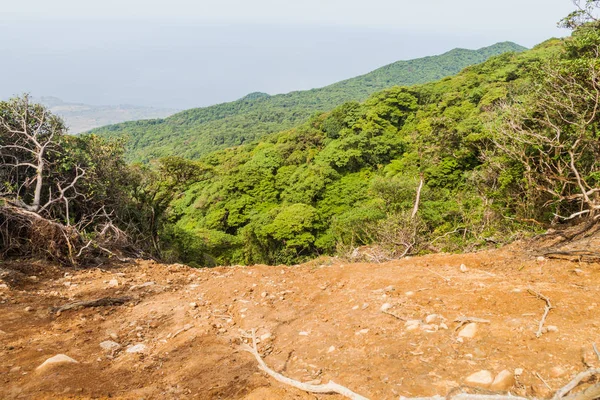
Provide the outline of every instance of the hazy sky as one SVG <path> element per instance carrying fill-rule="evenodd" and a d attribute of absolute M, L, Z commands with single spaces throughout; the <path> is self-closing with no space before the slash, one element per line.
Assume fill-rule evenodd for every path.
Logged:
<path fill-rule="evenodd" d="M 530 47 L 553 36 L 563 36 L 569 33 L 556 28 L 556 22 L 574 8 L 570 0 L 442 0 L 420 1 L 392 0 L 136 0 L 0 0 L 0 50 L 3 54 L 0 69 L 0 98 L 28 91 L 37 96 L 57 96 L 69 101 L 97 104 L 131 104 L 186 108 L 236 99 L 252 91 L 264 91 L 272 94 L 321 86 L 364 73 L 390 62 L 441 53 L 456 47 L 477 48 L 508 40 Z"/>

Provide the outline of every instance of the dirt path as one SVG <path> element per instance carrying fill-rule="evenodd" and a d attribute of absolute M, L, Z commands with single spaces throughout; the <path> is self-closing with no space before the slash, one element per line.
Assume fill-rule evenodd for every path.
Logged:
<path fill-rule="evenodd" d="M 144 261 L 112 268 L 74 271 L 32 263 L 11 263 L 0 265 L 0 274 L 6 285 L 0 286 L 0 399 L 85 399 L 89 398 L 150 399 L 339 399 L 329 395 L 310 395 L 277 383 L 258 370 L 254 357 L 238 350 L 240 330 L 256 329 L 267 364 L 285 375 L 304 382 L 333 380 L 371 399 L 397 399 L 401 396 L 443 395 L 464 383 L 466 376 L 483 369 L 494 373 L 524 369 L 511 393 L 547 397 L 572 377 L 589 366 L 600 366 L 591 344 L 600 342 L 600 265 L 528 258 L 516 248 L 464 255 L 435 255 L 381 264 L 345 264 L 335 260 L 292 267 L 252 266 L 196 270 L 180 265 L 162 265 Z M 125 304 L 51 312 L 51 308 L 78 301 L 106 298 L 125 298 Z M 478 323 L 475 338 L 459 338 L 456 317 L 483 318 L 491 323 Z M 535 338 L 545 303 L 528 292 L 528 288 L 546 295 L 554 305 L 545 324 L 552 330 Z M 60 353 L 79 362 L 36 370 L 46 359 Z M 109 340 L 122 347 L 105 350 L 99 345 Z M 126 352 L 134 345 L 143 345 L 138 353 Z M 414 328 L 403 320 L 422 320 Z M 382 306 L 395 316 L 382 313 Z"/>

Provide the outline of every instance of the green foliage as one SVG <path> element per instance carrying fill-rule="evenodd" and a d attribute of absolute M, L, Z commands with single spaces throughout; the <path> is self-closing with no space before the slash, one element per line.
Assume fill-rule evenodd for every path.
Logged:
<path fill-rule="evenodd" d="M 544 60 L 563 48 L 552 41 L 527 52 L 497 56 L 482 64 L 467 68 L 457 76 L 414 87 L 394 87 L 374 94 L 363 103 L 351 102 L 343 104 L 328 113 L 314 116 L 299 127 L 264 137 L 261 141 L 207 154 L 200 162 L 212 171 L 205 179 L 192 183 L 182 196 L 171 202 L 171 229 L 176 230 L 184 242 L 174 244 L 173 251 L 186 261 L 201 264 L 208 259 L 213 260 L 204 265 L 235 263 L 296 263 L 319 255 L 351 250 L 359 246 L 378 243 L 387 255 L 398 256 L 408 249 L 412 253 L 433 250 L 452 251 L 486 245 L 486 238 L 506 235 L 511 226 L 503 218 L 504 208 L 494 208 L 496 203 L 509 201 L 485 184 L 491 175 L 482 157 L 483 149 L 490 145 L 490 133 L 485 122 L 495 115 L 495 105 L 531 79 L 531 65 Z M 417 218 L 410 217 L 421 176 L 424 180 Z M 520 178 L 520 171 L 515 164 L 515 170 L 502 178 L 507 188 Z M 192 239 L 195 247 L 186 245 Z"/>
<path fill-rule="evenodd" d="M 208 107 L 188 110 L 164 119 L 128 122 L 96 129 L 91 132 L 104 137 L 126 138 L 128 146 L 127 156 L 130 161 L 149 162 L 156 159 L 174 154 L 191 159 L 196 159 L 215 150 L 250 143 L 266 135 L 294 127 L 306 121 L 317 112 L 327 111 L 347 102 L 363 101 L 375 92 L 397 85 L 413 85 L 434 81 L 457 73 L 464 68 L 484 61 L 493 56 L 508 52 L 519 52 L 525 49 L 513 43 L 505 42 L 474 51 L 462 49 L 456 49 L 442 55 L 406 61 L 399 61 L 364 75 L 336 83 L 327 87 L 272 96 L 262 93 L 253 93 L 236 101 Z M 345 124 L 352 125 L 354 116 L 347 110 L 340 110 L 340 118 L 332 115 L 323 128 L 329 137 L 335 138 Z M 356 108 L 358 103 L 351 103 L 345 107 Z"/>

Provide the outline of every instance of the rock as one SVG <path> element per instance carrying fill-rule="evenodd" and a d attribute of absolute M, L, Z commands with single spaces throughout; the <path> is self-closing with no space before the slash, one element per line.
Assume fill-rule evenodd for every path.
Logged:
<path fill-rule="evenodd" d="M 428 315 L 425 319 L 425 322 L 428 324 L 430 324 L 434 322 L 435 320 L 439 318 L 440 317 L 436 314 L 430 314 L 432 315 Z"/>
<path fill-rule="evenodd" d="M 266 298 L 268 295 L 268 293 L 266 292 L 262 292 L 261 295 L 262 298 Z"/>
<path fill-rule="evenodd" d="M 29 276 L 28 279 L 33 282 L 37 282 L 39 280 L 37 276 L 33 275 L 34 276 Z"/>
<path fill-rule="evenodd" d="M 78 363 L 77 361 L 70 357 L 66 355 L 62 354 L 58 354 L 46 360 L 46 361 L 36 368 L 36 370 L 41 371 L 46 369 L 55 365 L 66 364 L 73 364 Z"/>
<path fill-rule="evenodd" d="M 393 306 L 389 303 L 385 303 L 381 306 L 380 310 L 383 312 L 387 311 Z"/>
<path fill-rule="evenodd" d="M 553 394 L 552 390 L 548 388 L 545 384 L 541 383 L 537 383 L 530 386 L 530 388 L 532 393 L 535 398 L 550 398 Z"/>
<path fill-rule="evenodd" d="M 369 331 L 369 329 L 363 329 L 359 331 L 358 331 L 354 334 L 359 335 L 367 334 Z"/>
<path fill-rule="evenodd" d="M 10 369 L 9 373 L 16 373 L 21 371 L 22 369 L 23 368 L 19 366 L 15 366 Z"/>
<path fill-rule="evenodd" d="M 535 259 L 539 262 L 542 262 L 546 260 L 546 258 L 542 256 L 539 256 Z"/>
<path fill-rule="evenodd" d="M 419 320 L 409 320 L 405 322 L 405 330 L 408 331 L 413 331 L 419 329 L 421 325 L 421 321 Z"/>
<path fill-rule="evenodd" d="M 336 350 L 335 346 L 331 345 L 333 346 L 330 346 L 327 352 L 327 353 L 331 353 L 335 351 Z"/>
<path fill-rule="evenodd" d="M 468 271 L 469 270 L 466 266 L 465 264 L 461 264 L 460 267 L 460 271 L 464 273 Z"/>
<path fill-rule="evenodd" d="M 357 310 L 360 308 L 358 307 L 360 306 L 356 305 L 352 307 L 352 310 Z"/>
<path fill-rule="evenodd" d="M 448 326 L 444 323 L 442 323 L 444 322 L 440 323 L 439 328 L 441 329 L 448 330 Z"/>
<path fill-rule="evenodd" d="M 405 295 L 408 297 L 410 297 L 414 295 L 415 293 L 412 291 L 407 291 L 409 292 L 405 292 Z"/>
<path fill-rule="evenodd" d="M 100 343 L 100 347 L 105 350 L 114 350 L 119 348 L 122 346 L 118 343 L 113 341 L 108 340 Z"/>
<path fill-rule="evenodd" d="M 189 303 L 190 308 L 195 309 L 198 307 L 198 304 L 194 302 L 190 302 L 192 303 Z"/>
<path fill-rule="evenodd" d="M 514 371 L 514 375 L 517 376 L 517 377 L 522 375 L 524 371 L 523 368 L 516 368 Z"/>
<path fill-rule="evenodd" d="M 119 283 L 117 279 L 111 279 L 108 283 L 109 287 L 115 287 L 119 286 Z"/>
<path fill-rule="evenodd" d="M 567 372 L 565 369 L 559 366 L 554 366 L 550 371 L 550 376 L 554 378 L 559 378 L 564 376 Z"/>
<path fill-rule="evenodd" d="M 146 352 L 146 345 L 142 344 L 137 344 L 130 347 L 125 351 L 128 353 L 143 353 L 145 350 Z"/>
<path fill-rule="evenodd" d="M 466 384 L 478 387 L 485 388 L 489 388 L 494 381 L 494 379 L 490 371 L 484 370 L 475 373 L 466 378 L 465 381 Z"/>
<path fill-rule="evenodd" d="M 547 332 L 558 332 L 558 327 L 556 326 L 551 325 L 547 327 Z"/>
<path fill-rule="evenodd" d="M 308 336 L 309 334 L 308 332 L 304 331 L 300 331 L 299 334 L 301 336 Z"/>
<path fill-rule="evenodd" d="M 469 323 L 463 328 L 461 330 L 458 334 L 459 337 L 466 338 L 473 338 L 477 335 L 478 327 L 476 323 Z"/>
<path fill-rule="evenodd" d="M 597 356 L 594 350 L 591 346 L 584 346 L 586 347 L 582 347 L 581 352 L 582 360 L 585 366 L 589 368 L 599 368 L 600 366 L 600 361 Z"/>
<path fill-rule="evenodd" d="M 503 370 L 496 376 L 490 387 L 490 390 L 495 391 L 505 391 L 509 390 L 513 385 L 514 387 L 515 381 L 514 374 L 507 370 Z"/>
<path fill-rule="evenodd" d="M 29 306 L 27 307 L 25 307 L 24 311 L 29 312 L 35 311 L 34 310 L 34 308 Z"/>
<path fill-rule="evenodd" d="M 269 332 L 266 333 L 260 336 L 260 340 L 263 341 L 267 340 L 271 338 L 272 338 L 272 334 Z"/>
<path fill-rule="evenodd" d="M 384 289 L 385 292 L 391 292 L 395 291 L 395 287 L 392 285 L 389 286 Z"/>

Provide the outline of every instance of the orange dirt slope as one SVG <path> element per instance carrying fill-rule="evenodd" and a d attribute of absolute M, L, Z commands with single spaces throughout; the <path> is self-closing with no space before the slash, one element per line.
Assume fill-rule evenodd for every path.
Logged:
<path fill-rule="evenodd" d="M 600 342 L 600 264 L 541 259 L 525 255 L 518 244 L 498 250 L 462 255 L 433 255 L 379 264 L 350 264 L 334 259 L 294 266 L 240 266 L 200 269 L 142 261 L 101 269 L 73 270 L 32 262 L 7 262 L 0 265 L 0 373 L 0 399 L 339 399 L 337 395 L 312 395 L 279 383 L 260 371 L 252 355 L 239 349 L 242 332 L 256 329 L 261 354 L 272 369 L 299 381 L 317 383 L 332 380 L 370 399 L 396 399 L 400 397 L 442 395 L 463 384 L 468 376 L 483 369 L 495 375 L 503 370 L 523 369 L 511 390 L 512 394 L 545 397 L 568 382 L 575 373 L 600 364 L 591 344 Z M 51 308 L 79 301 L 103 299 L 119 298 L 126 303 L 57 311 Z M 477 323 L 474 338 L 460 337 L 459 316 L 489 320 Z M 550 311 L 540 338 L 535 336 L 546 302 L 530 293 L 530 289 L 547 297 L 554 308 Z M 37 369 L 46 359 L 62 353 L 79 362 Z M 121 347 L 103 350 L 101 342 L 115 342 Z"/>

